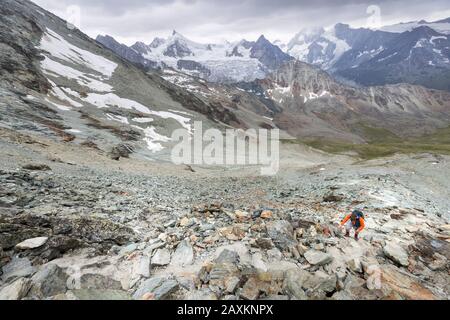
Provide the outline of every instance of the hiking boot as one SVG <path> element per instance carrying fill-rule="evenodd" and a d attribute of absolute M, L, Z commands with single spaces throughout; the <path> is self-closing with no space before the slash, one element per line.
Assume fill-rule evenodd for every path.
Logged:
<path fill-rule="evenodd" d="M 360 240 L 359 239 L 359 235 L 356 233 L 354 238 L 355 238 L 356 241 Z"/>
<path fill-rule="evenodd" d="M 345 237 L 350 237 L 350 232 L 347 231 L 345 235 Z"/>

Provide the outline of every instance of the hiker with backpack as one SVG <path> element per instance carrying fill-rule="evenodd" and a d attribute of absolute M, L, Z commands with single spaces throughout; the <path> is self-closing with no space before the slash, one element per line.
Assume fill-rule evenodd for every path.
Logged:
<path fill-rule="evenodd" d="M 358 241 L 360 232 L 365 228 L 365 224 L 364 215 L 361 211 L 357 210 L 354 210 L 353 212 L 345 217 L 340 224 L 340 226 L 345 226 L 346 232 L 346 237 L 349 237 L 351 229 L 355 229 L 355 240 Z"/>

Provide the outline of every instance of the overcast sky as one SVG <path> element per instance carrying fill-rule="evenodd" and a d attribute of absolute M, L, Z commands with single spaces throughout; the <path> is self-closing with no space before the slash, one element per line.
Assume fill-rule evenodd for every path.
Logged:
<path fill-rule="evenodd" d="M 242 39 L 255 40 L 261 33 L 273 41 L 278 39 L 287 42 L 302 28 L 318 26 L 329 26 L 339 22 L 349 23 L 354 26 L 383 25 L 407 21 L 424 19 L 430 21 L 450 17 L 450 0 L 380 0 L 376 1 L 356 0 L 185 0 L 34 0 L 35 3 L 63 18 L 80 24 L 80 29 L 94 38 L 99 34 L 109 34 L 121 42 L 130 45 L 139 40 L 149 44 L 155 36 L 166 37 L 175 29 L 192 40 L 202 42 L 219 42 L 225 40 L 233 41 Z M 81 10 L 80 20 L 77 16 L 77 6 Z"/>

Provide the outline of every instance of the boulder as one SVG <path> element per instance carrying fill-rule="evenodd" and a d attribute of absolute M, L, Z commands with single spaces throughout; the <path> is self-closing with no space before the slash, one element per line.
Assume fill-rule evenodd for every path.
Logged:
<path fill-rule="evenodd" d="M 236 288 L 237 289 L 240 282 L 240 280 L 238 277 L 234 276 L 225 279 L 224 283 L 226 292 L 231 294 L 235 292 Z"/>
<path fill-rule="evenodd" d="M 333 193 L 332 193 L 325 196 L 324 195 L 323 202 L 340 202 L 345 198 L 341 195 L 337 195 Z"/>
<path fill-rule="evenodd" d="M 4 287 L 0 290 L 0 301 L 3 300 L 20 300 L 26 296 L 31 287 L 31 281 L 28 279 L 23 278 L 19 278 L 12 283 Z"/>
<path fill-rule="evenodd" d="M 89 274 L 83 274 L 80 278 L 79 282 L 80 288 L 76 289 L 89 289 L 110 290 L 121 290 L 122 286 L 120 282 L 109 277 L 101 274 L 93 274 L 87 273 Z"/>
<path fill-rule="evenodd" d="M 214 260 L 214 262 L 219 264 L 226 263 L 235 264 L 239 262 L 239 255 L 236 251 L 228 250 L 230 249 L 225 249 L 223 250 L 222 250 L 218 257 Z"/>
<path fill-rule="evenodd" d="M 358 276 L 354 276 L 349 274 L 345 279 L 342 288 L 343 295 L 344 295 L 353 300 L 375 300 L 379 298 L 375 292 L 369 290 L 365 287 L 366 281 Z M 349 299 L 344 299 L 347 300 Z"/>
<path fill-rule="evenodd" d="M 11 261 L 2 268 L 3 273 L 2 276 L 2 281 L 7 282 L 16 278 L 24 277 L 28 277 L 36 272 L 36 268 L 32 266 L 30 260 L 27 258 L 20 258 L 14 257 Z"/>
<path fill-rule="evenodd" d="M 378 264 L 371 264 L 365 268 L 365 272 L 366 272 L 368 276 L 366 281 L 366 285 L 369 290 L 377 290 L 381 289 L 381 270 Z"/>
<path fill-rule="evenodd" d="M 164 266 L 169 264 L 170 263 L 171 255 L 168 249 L 158 249 L 155 253 L 151 260 L 151 265 L 154 266 Z"/>
<path fill-rule="evenodd" d="M 254 278 L 250 278 L 245 284 L 240 293 L 240 297 L 246 300 L 253 300 L 251 301 L 258 299 L 258 298 L 260 294 L 260 289 L 259 282 L 258 280 Z"/>
<path fill-rule="evenodd" d="M 255 242 L 258 247 L 262 249 L 268 250 L 273 248 L 274 245 L 271 239 L 269 238 L 257 238 Z"/>
<path fill-rule="evenodd" d="M 362 273 L 363 271 L 361 262 L 359 258 L 354 258 L 347 261 L 347 265 L 350 270 L 357 273 Z"/>
<path fill-rule="evenodd" d="M 236 264 L 228 263 L 220 263 L 218 264 L 214 264 L 211 268 L 209 274 L 209 284 L 218 286 L 221 288 L 226 289 L 229 283 L 228 282 L 230 278 L 239 276 L 239 270 Z"/>
<path fill-rule="evenodd" d="M 191 245 L 188 240 L 183 240 L 177 247 L 177 248 L 172 256 L 171 263 L 171 265 L 178 266 L 184 266 L 191 265 L 193 262 L 194 258 L 194 254 L 193 249 Z"/>
<path fill-rule="evenodd" d="M 68 276 L 60 267 L 54 264 L 48 264 L 43 266 L 31 279 L 32 283 L 32 287 L 29 294 L 42 298 L 54 296 L 60 294 L 65 293 L 67 289 L 66 287 Z"/>
<path fill-rule="evenodd" d="M 381 282 L 382 290 L 386 297 L 386 298 L 397 299 L 399 298 L 411 300 L 436 300 L 437 298 L 431 291 L 423 286 L 417 279 L 406 272 L 392 265 L 381 265 Z"/>
<path fill-rule="evenodd" d="M 258 252 L 254 254 L 253 253 L 251 263 L 252 267 L 256 269 L 259 272 L 265 272 L 269 269 L 268 268 L 266 264 L 263 260 L 263 257 L 261 253 L 259 252 Z"/>
<path fill-rule="evenodd" d="M 273 212 L 269 210 L 266 210 L 262 211 L 262 212 L 260 216 L 263 219 L 269 219 L 273 218 Z"/>
<path fill-rule="evenodd" d="M 35 171 L 48 171 L 52 169 L 47 165 L 43 164 L 27 164 L 22 167 L 22 168 L 26 170 Z"/>
<path fill-rule="evenodd" d="M 268 235 L 272 239 L 274 243 L 278 248 L 282 250 L 286 250 L 297 243 L 294 237 L 294 231 L 292 225 L 288 221 L 282 220 L 278 220 L 276 221 L 272 221 L 268 222 L 266 226 Z"/>
<path fill-rule="evenodd" d="M 286 272 L 286 276 L 284 282 L 284 287 L 287 293 L 292 297 L 299 300 L 307 300 L 307 296 L 303 288 L 304 283 L 309 276 L 308 272 L 304 270 L 290 270 Z"/>
<path fill-rule="evenodd" d="M 131 145 L 127 144 L 119 144 L 119 145 L 112 147 L 108 154 L 108 155 L 112 160 L 116 160 L 117 161 L 121 159 L 119 158 L 129 158 L 130 154 L 133 153 L 133 148 Z"/>
<path fill-rule="evenodd" d="M 428 266 L 431 270 L 436 271 L 445 270 L 449 265 L 448 259 L 444 256 L 436 252 L 433 255 L 434 260 L 428 264 Z"/>
<path fill-rule="evenodd" d="M 238 210 L 236 211 L 235 212 L 235 219 L 239 222 L 243 222 L 247 221 L 251 219 L 251 214 L 248 212 L 243 211 L 239 210 Z"/>
<path fill-rule="evenodd" d="M 304 256 L 307 261 L 312 265 L 316 265 L 320 266 L 325 265 L 333 261 L 333 257 L 330 254 L 315 250 L 310 250 L 306 252 L 305 252 Z"/>
<path fill-rule="evenodd" d="M 334 275 L 329 275 L 323 272 L 319 271 L 313 274 L 305 270 L 289 270 L 286 274 L 284 285 L 287 292 L 295 298 L 301 300 L 305 300 L 309 297 L 319 299 L 325 299 L 329 293 L 336 291 L 337 283 L 337 277 Z"/>
<path fill-rule="evenodd" d="M 399 245 L 395 243 L 391 242 L 389 242 L 383 247 L 383 251 L 386 256 L 390 259 L 396 263 L 405 267 L 409 266 L 409 261 L 407 252 Z"/>
<path fill-rule="evenodd" d="M 179 286 L 177 281 L 172 279 L 168 279 L 164 277 L 154 277 L 143 282 L 136 291 L 133 296 L 134 299 L 139 300 L 143 299 L 147 294 L 152 294 L 155 300 L 162 300 L 166 298 L 171 294 L 177 290 Z"/>
<path fill-rule="evenodd" d="M 150 277 L 150 257 L 146 256 L 148 255 L 142 255 L 135 266 L 135 274 L 142 276 L 147 278 Z"/>
<path fill-rule="evenodd" d="M 47 242 L 48 238 L 49 237 L 40 237 L 36 238 L 28 239 L 16 245 L 15 248 L 19 250 L 26 250 L 35 249 L 41 247 Z"/>
<path fill-rule="evenodd" d="M 137 250 L 138 246 L 138 244 L 134 243 L 121 247 L 118 253 L 119 256 L 125 256 L 130 254 Z"/>

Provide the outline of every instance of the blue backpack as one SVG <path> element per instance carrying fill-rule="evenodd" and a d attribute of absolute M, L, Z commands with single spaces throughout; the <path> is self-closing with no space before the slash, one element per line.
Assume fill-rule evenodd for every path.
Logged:
<path fill-rule="evenodd" d="M 365 219 L 364 215 L 361 211 L 357 210 L 355 210 L 354 209 L 353 214 L 356 214 L 358 220 L 361 218 Z"/>

